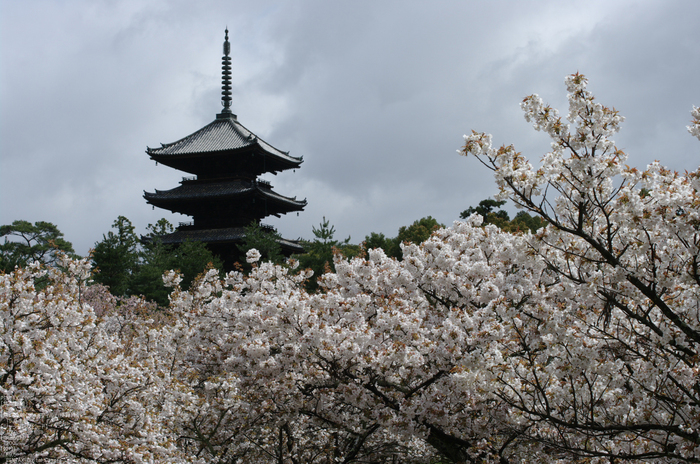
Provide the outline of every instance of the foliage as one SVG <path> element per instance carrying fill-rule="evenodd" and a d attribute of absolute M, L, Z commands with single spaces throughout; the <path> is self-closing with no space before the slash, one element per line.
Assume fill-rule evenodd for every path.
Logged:
<path fill-rule="evenodd" d="M 311 269 L 314 275 L 318 277 L 327 272 L 334 272 L 333 259 L 335 253 L 341 253 L 341 250 L 349 245 L 350 237 L 342 241 L 334 240 L 335 229 L 324 216 L 318 228 L 312 226 L 312 231 L 315 237 L 313 241 L 304 242 L 305 253 L 297 257 L 301 269 Z M 319 288 L 316 279 L 310 279 L 306 284 L 309 291 L 315 291 Z"/>
<path fill-rule="evenodd" d="M 251 249 L 255 249 L 260 252 L 264 261 L 268 261 L 279 264 L 282 264 L 285 260 L 280 243 L 281 235 L 274 229 L 261 226 L 258 222 L 254 221 L 245 229 L 245 237 L 242 243 L 237 246 L 239 251 L 244 254 Z"/>
<path fill-rule="evenodd" d="M 397 240 L 400 244 L 406 244 L 411 243 L 418 244 L 422 243 L 430 237 L 432 233 L 439 229 L 445 227 L 430 216 L 428 216 L 415 221 L 409 226 L 401 226 L 398 231 Z"/>
<path fill-rule="evenodd" d="M 506 231 L 515 233 L 531 231 L 531 233 L 535 233 L 540 229 L 547 225 L 547 221 L 536 215 L 532 215 L 525 211 L 519 211 L 516 215 L 510 222 L 499 227 Z"/>
<path fill-rule="evenodd" d="M 186 291 L 179 287 L 183 277 L 172 271 L 165 278 L 174 288 L 169 309 L 161 322 L 139 304 L 131 311 L 109 299 L 98 315 L 83 299 L 88 263 L 66 262 L 63 269 L 49 269 L 53 284 L 38 292 L 32 282 L 44 272 L 38 265 L 0 276 L 0 385 L 4 460 L 22 457 L 42 461 L 244 463 L 495 463 L 537 462 L 601 464 L 615 462 L 697 462 L 700 458 L 698 379 L 700 352 L 700 169 L 681 176 L 654 163 L 643 171 L 625 165 L 626 157 L 610 140 L 622 119 L 616 112 L 594 102 L 582 75 L 568 77 L 571 128 L 535 96 L 524 99 L 525 116 L 555 141 L 538 170 L 511 147 L 492 148 L 488 134 L 467 135 L 463 152 L 492 168 L 500 191 L 497 201 L 509 198 L 549 223 L 536 234 L 509 233 L 475 215 L 432 233 L 422 244 L 404 243 L 402 261 L 389 257 L 379 248 L 349 260 L 334 254 L 334 270 L 319 278 L 323 292 L 309 293 L 304 286 L 311 273 L 262 261 L 257 249 L 246 252 L 250 273 L 231 272 L 223 279 L 211 268 Z M 334 229 L 323 219 L 317 241 L 333 241 Z M 700 137 L 700 121 L 690 127 Z"/>
<path fill-rule="evenodd" d="M 94 278 L 95 282 L 107 286 L 113 295 L 123 297 L 139 295 L 162 306 L 168 306 L 169 289 L 164 286 L 162 278 L 165 271 L 177 270 L 182 274 L 183 280 L 182 287 L 187 290 L 195 277 L 210 266 L 221 267 L 220 261 L 200 242 L 187 242 L 177 245 L 167 245 L 162 242 L 162 237 L 174 231 L 172 226 L 165 218 L 147 226 L 147 234 L 140 240 L 135 233 L 133 225 L 127 218 L 121 216 L 113 223 L 116 233 L 111 231 L 96 245 L 92 255 L 93 266 L 97 269 Z"/>
<path fill-rule="evenodd" d="M 396 257 L 400 257 L 400 249 L 398 241 L 396 238 L 388 238 L 382 233 L 372 232 L 370 235 L 366 236 L 363 245 L 367 250 L 374 249 L 382 249 L 389 256 Z"/>
<path fill-rule="evenodd" d="M 167 219 L 162 218 L 154 224 L 149 224 L 146 229 L 147 233 L 140 239 L 139 260 L 129 280 L 129 295 L 140 295 L 149 300 L 154 301 L 162 306 L 168 306 L 169 289 L 163 284 L 162 277 L 165 271 L 178 268 L 174 266 L 173 247 L 162 244 L 162 237 L 174 231 L 173 227 Z M 201 272 L 206 266 L 206 261 L 196 272 Z M 188 284 L 194 278 L 195 274 L 187 277 Z"/>
<path fill-rule="evenodd" d="M 400 226 L 397 237 L 391 238 L 387 238 L 381 233 L 373 233 L 365 237 L 364 246 L 366 250 L 380 248 L 385 252 L 387 256 L 402 260 L 402 244 L 414 243 L 419 244 L 428 239 L 434 231 L 444 226 L 430 216 L 428 216 L 415 221 L 410 226 Z"/>
<path fill-rule="evenodd" d="M 92 254 L 92 263 L 97 272 L 94 277 L 95 282 L 108 286 L 113 294 L 119 296 L 126 296 L 131 294 L 131 280 L 139 263 L 139 241 L 133 225 L 130 220 L 123 216 L 119 216 L 112 225 L 116 232 L 109 231 L 107 235 L 103 235 L 103 240 L 95 244 Z"/>
<path fill-rule="evenodd" d="M 479 214 L 482 218 L 482 224 L 494 224 L 505 231 L 516 233 L 529 231 L 535 233 L 541 228 L 546 226 L 548 222 L 536 215 L 532 215 L 525 211 L 519 211 L 511 221 L 509 214 L 504 210 L 493 211 L 494 209 L 504 205 L 506 200 L 497 201 L 492 199 L 486 199 L 481 201 L 477 207 L 470 207 L 460 214 L 460 218 L 465 219 L 469 218 L 473 214 Z"/>
<path fill-rule="evenodd" d="M 202 242 L 186 241 L 177 246 L 173 247 L 171 253 L 165 255 L 169 258 L 160 264 L 160 274 L 159 283 L 162 283 L 162 277 L 165 272 L 169 270 L 174 270 L 179 272 L 182 277 L 182 288 L 188 290 L 197 277 L 208 269 L 220 269 L 222 265 L 220 260 L 210 252 Z M 148 259 L 146 264 L 152 264 Z"/>
<path fill-rule="evenodd" d="M 494 209 L 505 205 L 506 201 L 504 200 L 499 201 L 491 199 L 486 199 L 481 201 L 477 207 L 471 207 L 459 214 L 461 219 L 468 219 L 473 214 L 479 214 L 482 218 L 483 223 L 494 223 L 492 222 L 487 222 L 491 216 L 493 219 L 498 218 L 509 219 L 508 213 L 503 210 L 494 211 Z"/>
<path fill-rule="evenodd" d="M 210 267 L 221 268 L 221 262 L 201 242 L 186 241 L 177 245 L 164 244 L 162 238 L 174 230 L 172 225 L 165 219 L 161 219 L 155 224 L 148 224 L 147 233 L 141 240 L 141 248 L 139 252 L 139 263 L 133 274 L 130 283 L 130 295 L 139 295 L 164 307 L 168 305 L 168 297 L 171 291 L 164 285 L 162 277 L 166 271 L 175 270 L 179 272 L 182 278 L 182 289 L 188 289 L 197 276 Z"/>
<path fill-rule="evenodd" d="M 0 244 L 0 271 L 11 272 L 16 266 L 23 267 L 33 261 L 51 265 L 56 263 L 58 252 L 74 254 L 74 250 L 71 243 L 65 240 L 56 225 L 49 222 L 39 221 L 33 224 L 23 220 L 16 220 L 12 224 L 0 226 L 0 236 L 5 237 L 4 243 Z M 14 240 L 7 240 L 11 236 Z"/>

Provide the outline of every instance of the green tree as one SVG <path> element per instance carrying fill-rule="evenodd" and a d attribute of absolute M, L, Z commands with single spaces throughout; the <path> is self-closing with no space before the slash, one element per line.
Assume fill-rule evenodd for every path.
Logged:
<path fill-rule="evenodd" d="M 404 226 L 400 227 L 397 238 L 398 243 L 413 243 L 420 244 L 429 238 L 434 231 L 444 227 L 445 226 L 441 224 L 435 219 L 430 216 L 428 216 L 415 221 L 409 226 Z"/>
<path fill-rule="evenodd" d="M 131 277 L 129 292 L 134 295 L 140 295 L 162 306 L 167 306 L 171 289 L 165 287 L 161 276 L 168 270 L 177 270 L 182 276 L 181 288 L 187 290 L 198 275 L 210 266 L 221 268 L 221 262 L 206 247 L 204 243 L 188 241 L 177 245 L 164 244 L 162 238 L 175 230 L 170 222 L 165 219 L 161 219 L 155 224 L 148 224 L 147 229 L 147 234 L 142 237 L 139 255 L 139 262 Z"/>
<path fill-rule="evenodd" d="M 93 280 L 109 287 L 111 293 L 117 296 L 126 296 L 130 294 L 131 279 L 139 264 L 139 241 L 131 221 L 123 216 L 119 216 L 112 225 L 116 232 L 109 231 L 107 235 L 103 235 L 103 240 L 96 243 L 92 255 L 93 266 L 97 271 Z"/>
<path fill-rule="evenodd" d="M 541 228 L 546 226 L 548 223 L 538 215 L 531 215 L 525 211 L 519 211 L 510 223 L 503 230 L 514 233 L 519 232 L 524 232 L 528 230 L 535 233 Z"/>
<path fill-rule="evenodd" d="M 16 220 L 12 224 L 0 226 L 0 235 L 6 239 L 0 246 L 0 271 L 11 272 L 16 266 L 23 267 L 32 261 L 38 261 L 48 265 L 56 265 L 58 251 L 74 255 L 72 244 L 64 239 L 64 234 L 53 224 L 49 222 L 39 221 L 33 224 L 23 220 Z"/>
<path fill-rule="evenodd" d="M 170 262 L 164 267 L 163 272 L 171 269 L 179 271 L 182 275 L 183 279 L 181 285 L 182 289 L 189 289 L 193 281 L 203 272 L 210 268 L 222 269 L 222 263 L 202 242 L 186 241 L 174 247 Z"/>
<path fill-rule="evenodd" d="M 434 231 L 445 226 L 430 216 L 416 220 L 410 226 L 401 226 L 398 231 L 398 235 L 393 238 L 388 238 L 382 233 L 377 233 L 373 232 L 364 239 L 364 248 L 368 250 L 370 249 L 381 248 L 387 256 L 402 260 L 402 251 L 400 245 L 403 243 L 415 243 L 420 244 L 429 238 Z"/>
<path fill-rule="evenodd" d="M 387 256 L 396 257 L 400 257 L 401 253 L 398 240 L 397 238 L 388 238 L 382 233 L 371 232 L 371 234 L 365 237 L 364 246 L 366 250 L 375 249 L 382 249 Z"/>
<path fill-rule="evenodd" d="M 163 285 L 162 276 L 170 260 L 171 249 L 162 243 L 162 237 L 174 231 L 173 226 L 170 222 L 163 218 L 154 224 L 150 224 L 146 227 L 147 232 L 140 240 L 141 248 L 139 252 L 139 262 L 131 278 L 130 293 L 141 296 L 165 307 L 168 303 L 168 296 L 171 290 Z"/>
<path fill-rule="evenodd" d="M 494 219 L 499 218 L 509 221 L 509 214 L 503 210 L 494 211 L 502 206 L 507 202 L 505 200 L 497 201 L 489 198 L 481 201 L 477 207 L 470 207 L 459 215 L 461 219 L 466 219 L 475 213 L 481 215 L 484 221 L 484 224 L 488 223 L 489 217 Z"/>
<path fill-rule="evenodd" d="M 481 201 L 477 207 L 470 207 L 459 215 L 461 219 L 466 219 L 475 213 L 481 215 L 483 219 L 483 225 L 493 224 L 505 231 L 515 233 L 529 231 L 535 233 L 539 228 L 543 227 L 548 223 L 538 216 L 533 216 L 525 211 L 521 211 L 511 220 L 508 213 L 504 210 L 494 210 L 504 205 L 506 201 L 498 201 L 491 199 L 486 199 Z"/>
<path fill-rule="evenodd" d="M 333 259 L 334 249 L 340 252 L 344 248 L 349 246 L 350 236 L 342 241 L 334 240 L 335 229 L 324 216 L 318 228 L 312 226 L 312 231 L 315 237 L 314 241 L 306 242 L 303 244 L 307 252 L 298 257 L 301 269 L 312 269 L 314 273 L 314 277 L 307 282 L 307 290 L 314 291 L 318 290 L 317 278 L 325 273 L 334 271 Z"/>
<path fill-rule="evenodd" d="M 162 218 L 154 224 L 149 224 L 146 228 L 147 232 L 146 235 L 142 236 L 142 243 L 146 244 L 150 241 L 160 239 L 164 236 L 173 232 L 174 228 L 172 224 L 165 218 Z"/>
<path fill-rule="evenodd" d="M 281 236 L 275 229 L 262 226 L 254 220 L 245 229 L 245 237 L 242 243 L 236 246 L 243 256 L 249 250 L 255 248 L 261 253 L 261 260 L 280 264 L 284 262 L 285 258 L 280 244 Z"/>

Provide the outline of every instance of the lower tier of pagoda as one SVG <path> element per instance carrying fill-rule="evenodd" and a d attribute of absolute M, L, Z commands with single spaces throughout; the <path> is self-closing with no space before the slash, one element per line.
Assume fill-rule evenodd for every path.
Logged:
<path fill-rule="evenodd" d="M 188 241 L 195 242 L 202 242 L 207 243 L 210 247 L 215 249 L 218 247 L 229 245 L 235 245 L 242 242 L 245 238 L 246 227 L 240 227 L 219 228 L 211 229 L 195 229 L 190 226 L 180 226 L 176 231 L 161 238 L 162 243 L 167 245 L 184 243 Z M 303 253 L 304 249 L 299 242 L 293 240 L 283 239 L 277 239 L 283 251 L 286 256 Z"/>

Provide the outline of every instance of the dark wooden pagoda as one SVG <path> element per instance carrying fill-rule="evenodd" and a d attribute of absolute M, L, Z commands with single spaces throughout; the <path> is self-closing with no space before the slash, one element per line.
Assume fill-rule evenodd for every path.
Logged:
<path fill-rule="evenodd" d="M 147 148 L 146 152 L 154 161 L 193 175 L 182 179 L 180 186 L 170 190 L 143 193 L 148 204 L 175 212 L 191 216 L 194 221 L 186 224 L 181 223 L 175 232 L 164 237 L 163 242 L 169 244 L 181 243 L 187 240 L 205 242 L 210 250 L 223 259 L 227 267 L 241 258 L 237 246 L 245 237 L 245 228 L 253 222 L 259 224 L 263 218 L 303 210 L 307 201 L 284 196 L 274 192 L 269 182 L 257 178 L 262 174 L 279 172 L 300 167 L 303 158 L 293 157 L 265 142 L 241 124 L 231 109 L 231 70 L 230 45 L 226 29 L 222 65 L 222 110 L 211 123 L 190 135 L 170 144 L 163 144 L 158 148 Z M 304 252 L 297 241 L 282 239 L 280 244 L 285 255 Z"/>

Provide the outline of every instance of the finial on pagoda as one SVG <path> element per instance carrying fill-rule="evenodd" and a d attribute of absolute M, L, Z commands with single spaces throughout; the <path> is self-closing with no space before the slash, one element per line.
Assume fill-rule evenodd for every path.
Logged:
<path fill-rule="evenodd" d="M 231 67 L 230 48 L 230 44 L 228 38 L 228 30 L 226 27 L 225 34 L 225 40 L 223 46 L 223 51 L 224 55 L 222 58 L 222 106 L 224 107 L 221 114 L 232 114 L 231 107 L 232 96 L 231 87 Z"/>

